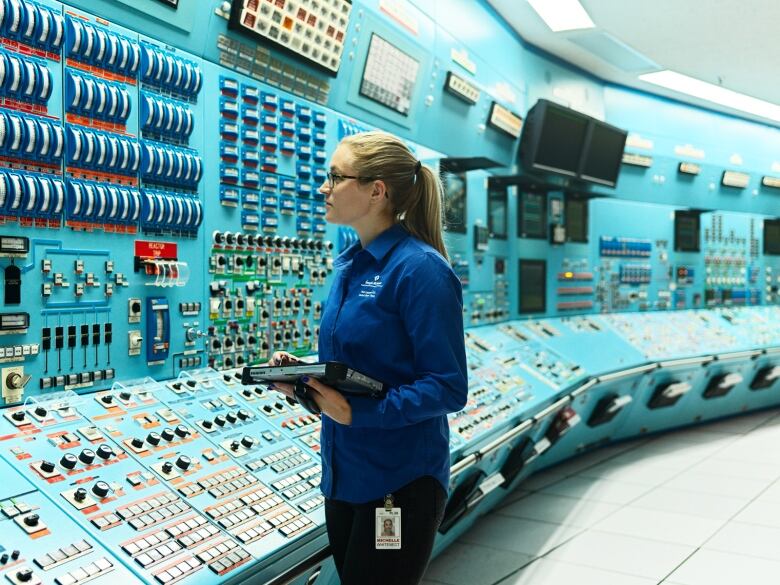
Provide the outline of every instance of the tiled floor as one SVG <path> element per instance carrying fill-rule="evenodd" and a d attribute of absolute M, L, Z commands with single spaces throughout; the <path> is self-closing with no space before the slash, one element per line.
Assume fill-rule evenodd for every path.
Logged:
<path fill-rule="evenodd" d="M 432 562 L 422 585 L 658 585 L 732 585 L 737 582 L 755 585 L 780 584 L 780 445 L 780 411 L 772 410 L 609 447 L 534 475 Z"/>

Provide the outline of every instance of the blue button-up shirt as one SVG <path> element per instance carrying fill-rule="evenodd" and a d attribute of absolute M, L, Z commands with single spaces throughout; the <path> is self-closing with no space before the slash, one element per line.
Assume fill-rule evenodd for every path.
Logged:
<path fill-rule="evenodd" d="M 354 503 L 361 503 L 380 498 L 424 475 L 434 476 L 447 490 L 449 478 L 449 430 L 446 414 L 463 408 L 467 399 L 467 375 L 462 318 L 462 291 L 460 282 L 447 262 L 434 248 L 413 237 L 399 224 L 378 235 L 364 250 L 359 242 L 344 251 L 335 261 L 336 276 L 322 315 L 319 339 L 319 359 L 340 361 L 386 384 L 389 389 L 386 398 L 348 397 L 352 411 L 352 425 L 344 426 L 323 415 L 321 438 L 322 472 L 321 490 L 326 497 Z"/>

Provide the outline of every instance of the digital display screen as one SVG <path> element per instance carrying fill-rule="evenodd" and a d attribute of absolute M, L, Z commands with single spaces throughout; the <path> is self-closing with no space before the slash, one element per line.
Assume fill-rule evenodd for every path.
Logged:
<path fill-rule="evenodd" d="M 525 260 L 521 259 L 519 262 L 519 313 L 523 314 L 528 313 L 533 313 L 544 312 L 546 308 L 546 261 L 540 260 Z"/>
<path fill-rule="evenodd" d="M 263 0 L 232 0 L 230 16 L 228 25 L 230 29 L 240 32 L 263 44 L 274 46 L 301 59 L 335 77 L 339 69 L 352 7 L 351 0 L 332 0 L 328 2 L 308 2 L 304 3 L 281 0 L 270 2 Z M 160 0 L 174 6 L 178 5 L 178 0 Z"/>
<path fill-rule="evenodd" d="M 769 255 L 780 255 L 780 219 L 775 219 L 773 220 L 764 220 L 763 245 L 763 253 Z"/>
<path fill-rule="evenodd" d="M 489 246 L 489 231 L 487 227 L 479 225 L 474 225 L 474 247 L 475 251 L 486 251 Z"/>
<path fill-rule="evenodd" d="M 675 237 L 674 247 L 675 251 L 690 252 L 696 252 L 700 251 L 700 214 L 694 211 L 676 210 L 674 219 L 675 229 L 674 231 Z"/>
<path fill-rule="evenodd" d="M 610 186 L 616 186 L 619 172 L 627 134 L 623 131 L 596 121 L 593 126 L 580 174 L 582 179 Z"/>
<path fill-rule="evenodd" d="M 508 202 L 507 187 L 497 187 L 488 185 L 488 227 L 491 237 L 499 239 L 505 239 L 508 234 L 507 210 Z"/>
<path fill-rule="evenodd" d="M 372 34 L 360 87 L 360 94 L 387 107 L 400 114 L 406 116 L 410 112 L 414 89 L 419 68 L 419 62 L 376 34 Z"/>
<path fill-rule="evenodd" d="M 467 219 L 466 211 L 467 193 L 467 185 L 465 173 L 458 174 L 454 173 L 444 173 L 442 179 L 444 190 L 445 227 L 447 231 L 457 233 L 466 233 Z"/>
<path fill-rule="evenodd" d="M 577 175 L 580 159 L 587 133 L 589 120 L 580 114 L 557 107 L 551 106 L 547 109 L 537 147 L 536 156 L 533 162 L 535 167 L 559 172 L 573 176 Z"/>
<path fill-rule="evenodd" d="M 566 197 L 565 204 L 564 218 L 566 235 L 566 240 L 574 242 L 588 242 L 588 199 L 579 199 L 571 197 Z"/>
<path fill-rule="evenodd" d="M 523 192 L 519 192 L 518 219 L 518 236 L 524 238 L 546 239 L 547 235 L 547 195 L 543 193 Z"/>

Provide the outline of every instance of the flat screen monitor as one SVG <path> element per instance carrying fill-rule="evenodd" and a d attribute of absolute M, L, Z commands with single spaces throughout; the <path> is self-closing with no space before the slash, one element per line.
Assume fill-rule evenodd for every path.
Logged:
<path fill-rule="evenodd" d="M 466 209 L 467 197 L 467 182 L 465 173 L 444 173 L 442 179 L 444 190 L 445 228 L 447 232 L 462 233 L 466 233 L 467 221 Z"/>
<path fill-rule="evenodd" d="M 700 215 L 698 211 L 684 210 L 676 210 L 674 216 L 674 250 L 682 252 L 700 252 Z"/>
<path fill-rule="evenodd" d="M 491 237 L 499 239 L 506 239 L 508 234 L 507 214 L 508 200 L 507 190 L 506 186 L 501 187 L 493 186 L 489 182 L 488 191 L 488 227 Z"/>
<path fill-rule="evenodd" d="M 566 236 L 567 241 L 576 242 L 588 242 L 588 200 L 566 196 L 564 212 L 565 216 L 564 220 Z"/>
<path fill-rule="evenodd" d="M 780 255 L 780 219 L 768 220 L 764 220 L 763 241 L 763 253 L 767 255 Z"/>
<path fill-rule="evenodd" d="M 546 100 L 540 100 L 529 112 L 524 126 L 520 149 L 523 165 L 526 169 L 548 171 L 574 177 L 578 175 L 582 155 L 588 133 L 590 117 Z"/>
<path fill-rule="evenodd" d="M 580 179 L 611 187 L 616 186 L 620 169 L 624 148 L 627 137 L 627 132 L 594 119 L 584 154 L 580 174 Z"/>
<path fill-rule="evenodd" d="M 542 260 L 536 260 L 520 259 L 518 275 L 519 279 L 519 313 L 522 314 L 544 312 L 546 308 L 546 261 Z"/>
<path fill-rule="evenodd" d="M 547 235 L 547 195 L 544 193 L 539 193 L 523 191 L 519 193 L 518 202 L 518 237 L 525 238 L 542 239 L 546 239 Z"/>
<path fill-rule="evenodd" d="M 414 89 L 420 66 L 418 61 L 375 33 L 371 37 L 359 91 L 361 95 L 387 107 L 399 114 L 407 116 L 411 108 Z"/>

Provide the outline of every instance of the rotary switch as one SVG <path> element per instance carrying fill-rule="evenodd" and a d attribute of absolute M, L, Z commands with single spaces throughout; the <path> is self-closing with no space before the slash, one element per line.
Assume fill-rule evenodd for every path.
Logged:
<path fill-rule="evenodd" d="M 250 449 L 252 448 L 254 444 L 254 440 L 253 438 L 248 436 L 244 436 L 241 440 L 241 443 L 245 448 Z"/>
<path fill-rule="evenodd" d="M 173 440 L 175 435 L 173 430 L 169 428 L 165 428 L 161 433 L 162 438 L 166 440 L 167 441 L 171 441 Z"/>
<path fill-rule="evenodd" d="M 191 463 L 191 459 L 186 455 L 182 455 L 177 458 L 176 462 L 176 466 L 183 471 L 185 471 L 190 467 Z"/>
<path fill-rule="evenodd" d="M 161 441 L 161 436 L 158 434 L 154 432 L 150 432 L 146 439 L 147 442 L 152 445 L 155 446 L 159 445 Z"/>
<path fill-rule="evenodd" d="M 105 498 L 109 494 L 110 490 L 109 486 L 106 482 L 102 481 L 97 481 L 94 485 L 91 490 L 94 495 L 101 499 Z"/>
<path fill-rule="evenodd" d="M 97 456 L 104 460 L 107 460 L 114 456 L 115 454 L 113 450 L 110 446 L 106 444 L 101 444 L 97 449 Z"/>
<path fill-rule="evenodd" d="M 89 449 L 85 449 L 81 451 L 78 457 L 80 461 L 87 465 L 91 464 L 95 458 L 95 453 Z"/>
<path fill-rule="evenodd" d="M 181 438 L 183 438 L 189 435 L 190 431 L 189 430 L 186 426 L 182 425 L 178 425 L 175 429 L 174 431 L 177 436 Z"/>
<path fill-rule="evenodd" d="M 74 500 L 78 502 L 82 502 L 86 500 L 87 494 L 87 490 L 82 487 L 76 490 L 73 495 Z"/>
<path fill-rule="evenodd" d="M 54 463 L 50 461 L 42 461 L 40 464 L 40 468 L 43 472 L 47 473 L 51 473 L 54 471 L 55 467 Z"/>
<path fill-rule="evenodd" d="M 78 461 L 77 457 L 70 453 L 65 453 L 60 460 L 60 465 L 65 468 L 70 470 L 74 469 Z"/>

